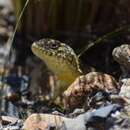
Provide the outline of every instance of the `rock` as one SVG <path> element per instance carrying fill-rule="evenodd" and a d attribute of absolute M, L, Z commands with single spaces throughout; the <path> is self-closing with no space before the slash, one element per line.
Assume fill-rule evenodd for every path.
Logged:
<path fill-rule="evenodd" d="M 44 121 L 40 121 L 37 119 L 33 119 L 36 117 L 32 117 L 29 119 L 28 120 L 26 123 L 28 123 L 24 126 L 25 128 L 23 129 L 28 130 L 37 130 L 35 129 L 42 130 L 49 130 L 49 124 L 46 124 L 48 123 Z"/>
<path fill-rule="evenodd" d="M 26 121 L 24 123 L 23 129 L 26 130 L 37 130 L 35 129 L 45 130 L 53 128 L 55 128 L 59 130 L 86 130 L 84 121 L 83 116 L 78 117 L 74 119 L 68 118 L 62 116 L 47 114 L 32 114 L 32 115 L 28 117 Z M 39 127 L 44 126 L 42 129 Z"/>
<path fill-rule="evenodd" d="M 129 99 L 130 101 L 130 78 L 126 78 L 128 79 L 124 79 L 122 82 L 122 83 L 121 89 L 119 94 L 120 95 Z"/>
<path fill-rule="evenodd" d="M 117 61 L 119 63 L 122 71 L 122 73 L 119 80 L 119 83 L 121 87 L 119 94 L 119 96 L 121 96 L 126 102 L 124 106 L 124 109 L 126 116 L 122 118 L 121 116 L 121 118 L 119 117 L 113 126 L 113 127 L 110 128 L 110 130 L 129 130 L 130 128 L 130 124 L 129 126 L 130 122 L 130 72 L 129 74 L 130 70 L 130 45 L 128 44 L 124 44 L 120 46 L 115 48 L 112 53 L 113 56 L 116 62 Z M 121 121 L 118 121 L 119 120 Z"/>
<path fill-rule="evenodd" d="M 2 6 L 10 9 L 13 10 L 13 6 L 11 1 L 9 0 L 0 0 L 0 5 Z"/>
<path fill-rule="evenodd" d="M 21 127 L 22 129 L 23 121 L 17 118 L 8 116 L 1 116 L 0 129 L 1 130 L 22 130 Z"/>
<path fill-rule="evenodd" d="M 130 117 L 129 116 L 125 116 L 125 117 L 121 115 L 119 117 L 115 119 L 113 124 L 110 128 L 109 126 L 107 130 L 130 130 Z"/>
<path fill-rule="evenodd" d="M 58 130 L 86 130 L 86 125 L 88 129 L 89 127 L 98 128 L 101 130 L 106 130 L 102 128 L 105 128 L 107 124 L 107 119 L 113 114 L 120 111 L 122 107 L 116 104 L 112 104 L 114 105 L 109 105 L 105 107 L 103 107 L 94 111 L 90 112 L 88 112 L 81 114 L 78 116 L 74 118 L 68 118 L 63 116 L 48 114 L 33 114 L 27 118 L 25 122 L 24 123 L 23 129 L 26 130 L 34 130 L 38 129 L 43 130 L 50 130 L 52 128 L 56 128 Z M 41 127 L 42 125 L 42 129 Z"/>
<path fill-rule="evenodd" d="M 6 124 L 11 123 L 16 123 L 17 121 L 21 121 L 17 118 L 8 116 L 1 116 L 1 121 L 5 124 L 4 122 L 6 122 Z"/>
<path fill-rule="evenodd" d="M 111 75 L 99 73 L 100 72 L 91 72 L 85 75 L 79 76 L 69 87 L 64 93 L 64 102 L 65 108 L 67 108 L 72 109 L 80 106 L 81 108 L 85 102 L 85 100 L 89 97 L 91 97 L 97 93 L 97 92 L 102 91 L 112 93 L 117 93 L 119 91 L 119 87 L 117 82 L 116 81 Z"/>
<path fill-rule="evenodd" d="M 124 68 L 122 69 L 129 70 L 130 66 L 130 61 L 129 63 L 130 60 L 129 55 L 130 57 L 130 52 L 129 54 L 130 49 L 130 45 L 128 44 L 124 44 L 120 46 L 115 48 L 114 49 L 112 53 L 113 57 L 115 60 L 116 61 L 120 64 L 121 68 L 122 67 Z"/>

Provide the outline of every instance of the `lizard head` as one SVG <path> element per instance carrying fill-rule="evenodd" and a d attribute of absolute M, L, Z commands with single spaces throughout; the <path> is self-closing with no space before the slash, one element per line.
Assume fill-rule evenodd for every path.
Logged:
<path fill-rule="evenodd" d="M 113 56 L 115 60 L 116 61 L 123 67 L 128 70 L 130 70 L 130 45 L 128 44 L 124 44 L 120 46 L 115 48 L 112 53 Z"/>
<path fill-rule="evenodd" d="M 78 73 L 80 72 L 78 58 L 75 53 L 73 49 L 69 46 L 68 45 L 61 42 L 57 40 L 49 39 L 42 39 L 38 41 L 37 41 L 32 44 L 32 51 L 34 54 L 45 62 L 50 70 L 56 74 L 63 75 L 63 77 L 70 75 L 73 77 L 73 73 Z"/>

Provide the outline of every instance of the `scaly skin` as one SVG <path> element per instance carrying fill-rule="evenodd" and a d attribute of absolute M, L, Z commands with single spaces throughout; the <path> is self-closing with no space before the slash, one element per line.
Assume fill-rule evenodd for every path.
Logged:
<path fill-rule="evenodd" d="M 54 91 L 57 93 L 53 94 L 56 96 L 60 94 L 62 92 L 82 73 L 79 67 L 79 62 L 77 57 L 72 48 L 71 48 L 67 45 L 57 40 L 47 39 L 44 39 L 37 41 L 32 44 L 32 52 L 38 57 L 44 61 L 48 67 L 58 78 L 60 82 L 60 85 L 57 86 Z"/>

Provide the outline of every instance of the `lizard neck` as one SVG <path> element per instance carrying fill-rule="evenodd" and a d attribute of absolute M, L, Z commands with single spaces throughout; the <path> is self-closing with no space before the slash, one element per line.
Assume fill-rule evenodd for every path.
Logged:
<path fill-rule="evenodd" d="M 68 85 L 70 85 L 78 76 L 82 74 L 82 71 L 81 71 L 78 63 L 74 65 L 72 64 L 66 63 L 66 61 L 64 60 L 56 59 L 55 57 L 51 57 L 51 58 L 47 56 L 43 56 L 45 57 L 42 59 L 46 64 L 49 69 L 57 76 L 58 80 L 62 81 L 65 85 L 63 85 L 68 87 Z"/>

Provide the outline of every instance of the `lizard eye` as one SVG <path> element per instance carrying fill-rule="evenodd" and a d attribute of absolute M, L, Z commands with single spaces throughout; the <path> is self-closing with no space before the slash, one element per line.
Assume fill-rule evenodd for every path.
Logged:
<path fill-rule="evenodd" d="M 50 44 L 52 49 L 56 49 L 58 47 L 57 43 L 54 42 Z"/>

